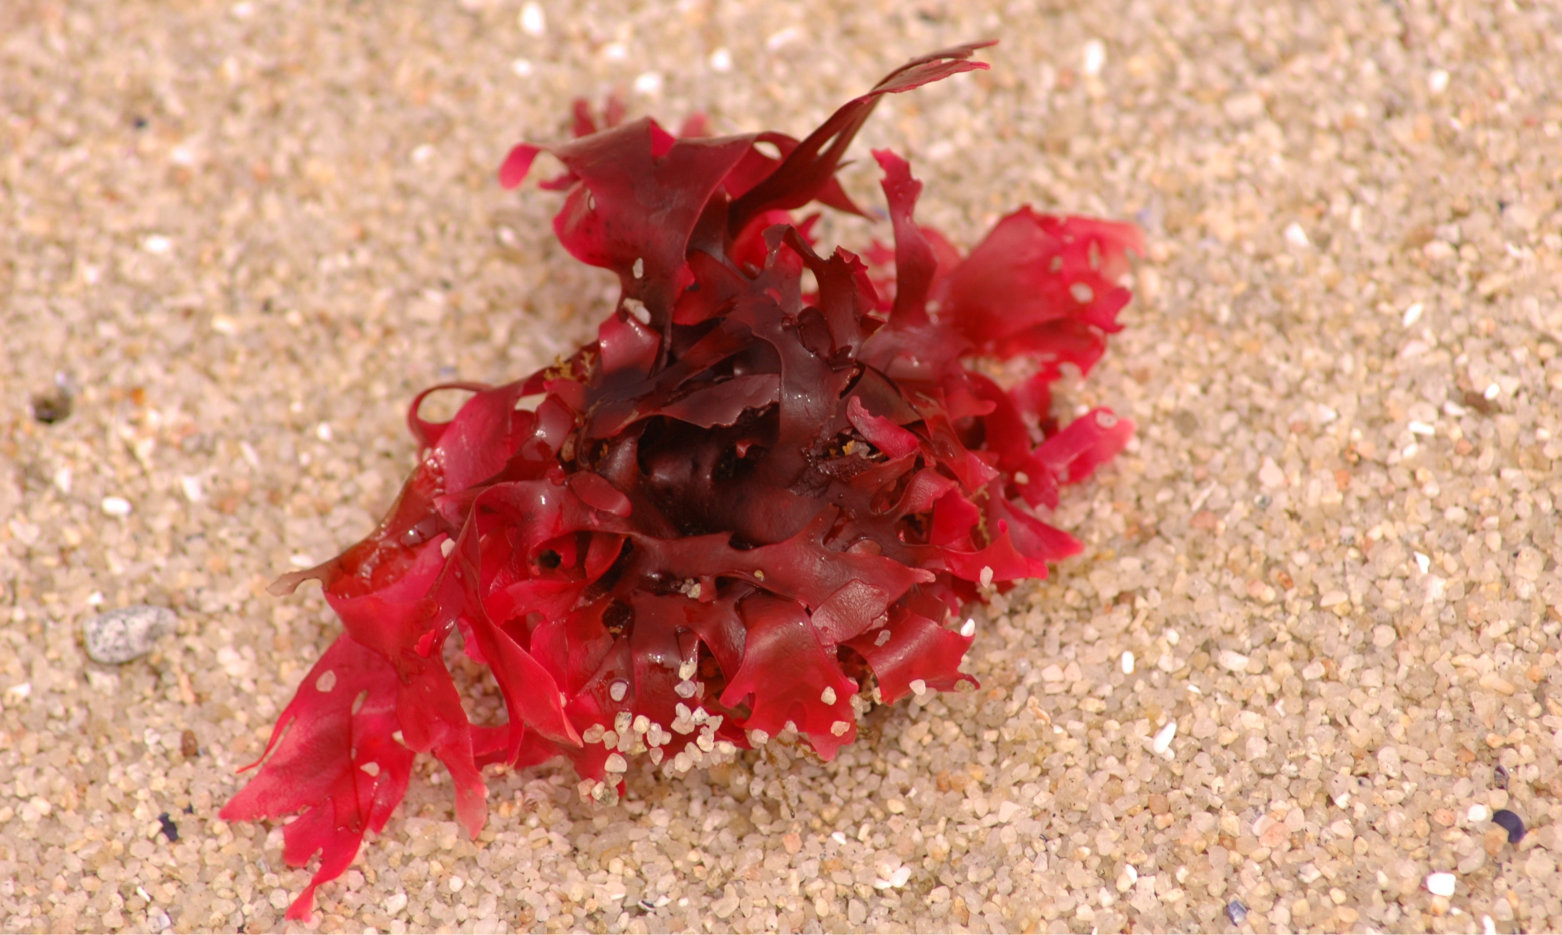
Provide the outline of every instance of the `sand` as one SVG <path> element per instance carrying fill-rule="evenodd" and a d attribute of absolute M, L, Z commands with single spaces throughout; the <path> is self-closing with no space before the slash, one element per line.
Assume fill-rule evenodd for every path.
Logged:
<path fill-rule="evenodd" d="M 920 215 L 967 245 L 1013 205 L 1138 220 L 1151 243 L 1122 335 L 1068 405 L 1110 404 L 1141 427 L 1133 445 L 1056 514 L 1087 546 L 1039 586 L 1014 592 L 981 629 L 967 664 L 982 690 L 882 709 L 834 763 L 773 751 L 671 782 L 637 767 L 618 806 L 583 803 L 563 766 L 491 776 L 492 819 L 476 843 L 457 831 L 445 776 L 426 765 L 398 815 L 341 880 L 320 892 L 317 930 L 1536 931 L 1562 929 L 1561 495 L 1562 6 L 1472 0 L 1078 4 L 594 2 L 358 4 L 8 0 L 0 8 L 0 344 L 0 930 L 271 931 L 308 874 L 282 864 L 280 828 L 216 818 L 297 682 L 337 630 L 316 589 L 281 600 L 264 592 L 274 575 L 325 557 L 370 529 L 414 459 L 403 408 L 418 388 L 445 379 L 510 380 L 588 337 L 610 287 L 550 241 L 551 194 L 501 192 L 494 171 L 512 142 L 563 136 L 570 99 L 621 90 L 631 110 L 674 120 L 702 108 L 721 132 L 776 127 L 799 134 L 910 54 L 993 35 L 992 68 L 888 101 L 862 135 L 849 184 L 873 200 L 868 146 L 898 148 L 927 184 Z M 89 616 L 141 604 L 173 609 L 178 625 L 145 656 L 118 666 L 88 661 L 80 628 Z M 1506 807 L 1530 829 L 1517 845 L 1490 818 Z"/>

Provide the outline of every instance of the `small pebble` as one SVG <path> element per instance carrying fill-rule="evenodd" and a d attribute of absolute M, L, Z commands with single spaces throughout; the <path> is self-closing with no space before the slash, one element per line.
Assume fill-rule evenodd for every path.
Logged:
<path fill-rule="evenodd" d="M 148 653 L 159 638 L 176 629 L 177 617 L 167 608 L 149 605 L 133 605 L 88 618 L 83 624 L 83 634 L 87 655 L 95 662 L 112 665 L 127 663 Z"/>
<path fill-rule="evenodd" d="M 528 2 L 523 6 L 519 16 L 519 24 L 522 31 L 531 36 L 541 36 L 546 30 L 546 18 L 542 7 L 534 2 Z"/>
<path fill-rule="evenodd" d="M 1265 457 L 1258 471 L 1258 480 L 1266 488 L 1274 489 L 1285 485 L 1285 473 L 1272 458 Z"/>
<path fill-rule="evenodd" d="M 1231 900 L 1225 907 L 1225 912 L 1230 922 L 1234 925 L 1240 926 L 1246 921 L 1248 914 L 1248 910 L 1243 903 L 1238 900 Z"/>
<path fill-rule="evenodd" d="M 659 93 L 663 86 L 663 78 L 658 72 L 648 71 L 637 76 L 632 83 L 636 92 L 644 95 L 653 96 Z"/>
<path fill-rule="evenodd" d="M 1509 844 L 1518 844 L 1526 834 L 1527 829 L 1522 819 L 1514 812 L 1508 809 L 1499 809 L 1492 814 L 1491 820 L 1496 824 L 1507 831 Z"/>
<path fill-rule="evenodd" d="M 1495 860 L 1503 853 L 1504 849 L 1510 847 L 1507 833 L 1502 827 L 1492 826 L 1487 829 L 1481 837 L 1482 846 L 1488 858 Z"/>
<path fill-rule="evenodd" d="M 1233 650 L 1222 650 L 1217 658 L 1218 664 L 1229 671 L 1236 673 L 1241 673 L 1245 671 L 1250 661 L 1248 656 Z"/>
<path fill-rule="evenodd" d="M 33 396 L 31 401 L 33 417 L 38 422 L 51 425 L 61 422 L 70 416 L 73 408 L 73 397 L 65 385 L 56 385 Z"/>
<path fill-rule="evenodd" d="M 1085 43 L 1083 48 L 1082 67 L 1085 74 L 1092 76 L 1100 74 L 1106 62 L 1106 51 L 1104 43 L 1097 39 L 1091 39 Z"/>
<path fill-rule="evenodd" d="M 171 844 L 180 841 L 178 828 L 168 812 L 162 812 L 158 817 L 162 833 Z"/>
<path fill-rule="evenodd" d="M 1437 896 L 1450 897 L 1454 894 L 1456 886 L 1456 879 L 1453 873 L 1445 872 L 1435 872 L 1428 875 L 1425 880 L 1425 886 L 1428 891 Z"/>

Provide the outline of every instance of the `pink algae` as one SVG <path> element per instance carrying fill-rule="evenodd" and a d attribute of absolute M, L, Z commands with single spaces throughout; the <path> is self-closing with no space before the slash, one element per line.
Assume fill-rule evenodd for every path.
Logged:
<path fill-rule="evenodd" d="M 368 831 L 381 831 L 406 792 L 416 754 L 433 753 L 453 778 L 457 819 L 474 837 L 487 818 L 484 767 L 568 758 L 598 798 L 615 796 L 636 753 L 674 773 L 791 731 L 825 760 L 853 738 L 863 705 L 973 681 L 959 669 L 974 634 L 960 610 L 1080 550 L 1076 541 L 1039 515 L 1125 445 L 1133 426 L 1099 409 L 1062 425 L 1052 413 L 1051 387 L 1066 363 L 1088 373 L 1130 296 L 1121 282 L 1140 237 L 1130 225 L 1016 210 L 965 255 L 912 217 L 922 187 L 900 156 L 876 150 L 894 245 L 818 252 L 808 205 L 861 215 L 835 177 L 846 149 L 880 98 L 985 65 L 969 60 L 979 43 L 929 54 L 904 65 L 801 141 L 777 132 L 710 138 L 609 112 L 602 128 L 578 105 L 575 140 L 553 146 L 517 145 L 499 172 L 505 187 L 520 185 L 541 152 L 563 163 L 566 173 L 543 186 L 566 193 L 553 229 L 573 257 L 618 274 L 622 295 L 592 343 L 541 371 L 507 385 L 451 384 L 471 396 L 448 422 L 424 421 L 414 400 L 408 419 L 422 456 L 394 505 L 374 533 L 329 562 L 278 581 L 279 594 L 317 578 L 345 631 L 318 661 L 278 720 L 259 771 L 220 813 L 228 821 L 298 816 L 283 828 L 288 864 L 321 863 L 287 915 L 307 919 L 316 887 L 346 871 Z M 450 641 L 492 674 L 508 714 L 502 723 L 473 723 L 445 660 Z M 976 366 L 981 360 L 1020 361 L 1028 375 L 1005 387 Z"/>

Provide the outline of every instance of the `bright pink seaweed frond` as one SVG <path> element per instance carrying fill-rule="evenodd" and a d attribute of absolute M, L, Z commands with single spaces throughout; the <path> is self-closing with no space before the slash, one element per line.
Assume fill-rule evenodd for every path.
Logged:
<path fill-rule="evenodd" d="M 576 109 L 577 139 L 550 147 L 517 145 L 499 171 L 505 187 L 519 185 L 543 151 L 561 161 L 566 173 L 544 186 L 565 193 L 554 231 L 573 257 L 617 273 L 622 296 L 591 344 L 552 366 L 506 386 L 458 384 L 433 389 L 471 395 L 448 423 L 423 420 L 415 400 L 408 422 L 422 449 L 418 465 L 377 531 L 333 560 L 278 581 L 280 593 L 314 577 L 345 627 L 282 714 L 258 774 L 221 812 L 230 821 L 297 815 L 284 829 L 286 861 L 300 867 L 319 852 L 321 866 L 287 914 L 307 918 L 317 886 L 345 872 L 367 831 L 380 831 L 405 792 L 416 753 L 432 752 L 454 779 L 457 818 L 474 836 L 486 819 L 484 766 L 568 758 L 598 800 L 617 795 L 634 754 L 673 774 L 793 732 L 826 760 L 853 737 L 866 704 L 973 682 L 959 668 L 975 632 L 960 610 L 1080 549 L 1037 514 L 1125 445 L 1132 425 L 1099 410 L 1059 427 L 1049 391 L 1065 363 L 1088 372 L 1129 297 L 1121 282 L 1141 241 L 1132 226 L 1020 210 L 1002 219 L 968 255 L 913 219 L 922 186 L 896 154 L 876 151 L 895 247 L 818 253 L 809 221 L 790 214 L 811 204 L 860 214 L 835 177 L 847 148 L 880 98 L 983 65 L 969 59 L 979 45 L 965 45 L 911 61 L 800 141 L 776 132 L 712 138 L 670 134 L 653 121 Z M 446 664 L 449 640 L 491 673 L 507 712 L 501 723 L 473 723 Z M 1006 388 L 975 366 L 981 359 L 1030 362 L 1030 377 Z"/>

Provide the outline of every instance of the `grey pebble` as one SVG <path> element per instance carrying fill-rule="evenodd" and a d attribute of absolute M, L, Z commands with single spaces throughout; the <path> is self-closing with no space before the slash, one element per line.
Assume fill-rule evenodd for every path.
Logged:
<path fill-rule="evenodd" d="M 87 618 L 83 624 L 83 635 L 87 654 L 95 662 L 106 664 L 123 664 L 145 655 L 161 637 L 174 631 L 177 623 L 177 616 L 168 608 L 150 605 L 133 605 Z"/>

